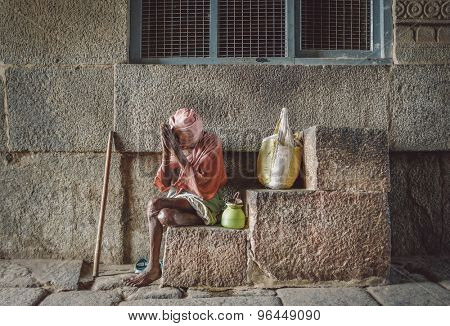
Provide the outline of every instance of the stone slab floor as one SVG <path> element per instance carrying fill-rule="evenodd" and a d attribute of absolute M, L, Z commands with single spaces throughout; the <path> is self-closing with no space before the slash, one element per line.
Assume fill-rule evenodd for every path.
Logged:
<path fill-rule="evenodd" d="M 188 306 L 197 305 L 252 305 L 256 306 L 341 305 L 450 305 L 450 257 L 399 257 L 392 260 L 391 276 L 386 285 L 361 288 L 352 287 L 292 288 L 269 289 L 253 288 L 213 289 L 161 287 L 161 279 L 146 287 L 138 288 L 123 286 L 122 279 L 132 274 L 133 265 L 115 265 L 101 266 L 99 276 L 94 280 L 91 276 L 91 266 L 81 261 L 35 260 L 0 260 L 0 305 L 150 305 L 155 306 L 174 305 Z"/>

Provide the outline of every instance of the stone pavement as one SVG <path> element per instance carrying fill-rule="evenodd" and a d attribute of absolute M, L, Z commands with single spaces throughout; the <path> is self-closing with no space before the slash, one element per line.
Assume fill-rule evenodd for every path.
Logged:
<path fill-rule="evenodd" d="M 39 259 L 33 260 L 0 260 L 0 305 L 113 305 L 184 306 L 241 305 L 268 306 L 331 305 L 335 306 L 348 305 L 450 305 L 450 257 L 401 257 L 392 259 L 390 276 L 385 285 L 364 287 L 313 287 L 268 289 L 243 287 L 227 288 L 211 288 L 207 289 L 195 288 L 162 287 L 161 279 L 146 287 L 138 288 L 123 286 L 122 279 L 132 274 L 132 265 L 103 265 L 100 269 L 100 275 L 94 280 L 91 275 L 91 266 L 81 261 L 64 261 Z"/>

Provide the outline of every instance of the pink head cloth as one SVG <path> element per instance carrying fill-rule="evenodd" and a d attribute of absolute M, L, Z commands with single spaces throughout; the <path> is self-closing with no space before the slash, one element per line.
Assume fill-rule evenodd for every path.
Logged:
<path fill-rule="evenodd" d="M 185 146 L 191 146 L 196 144 L 200 139 L 202 134 L 203 128 L 203 122 L 200 116 L 192 109 L 185 108 L 181 108 L 174 113 L 169 119 L 169 124 L 172 129 L 176 132 L 184 132 L 189 131 L 189 133 L 186 133 L 186 137 L 182 137 L 180 140 L 180 145 L 184 147 Z"/>

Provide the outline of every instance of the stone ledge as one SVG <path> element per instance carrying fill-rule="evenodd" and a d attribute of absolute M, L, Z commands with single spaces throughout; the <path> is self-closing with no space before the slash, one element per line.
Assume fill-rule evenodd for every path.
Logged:
<path fill-rule="evenodd" d="M 304 130 L 304 147 L 305 185 L 307 189 L 316 190 L 337 190 L 341 189 L 368 191 L 390 192 L 388 139 L 386 131 L 374 129 L 352 128 L 334 128 L 322 126 L 314 126 Z"/>
<path fill-rule="evenodd" d="M 191 287 L 232 287 L 244 285 L 246 280 L 247 260 L 247 230 L 239 230 L 227 229 L 220 226 L 189 226 L 187 227 L 171 227 L 167 228 L 164 256 L 163 279 L 162 286 Z"/>
<path fill-rule="evenodd" d="M 250 246 L 254 262 L 260 270 L 260 275 L 250 272 L 249 278 L 254 284 L 270 285 L 284 283 L 294 285 L 322 282 L 343 281 L 351 284 L 364 285 L 364 283 L 383 282 L 389 274 L 391 240 L 390 239 L 390 226 L 386 193 L 373 192 L 315 191 L 294 189 L 276 191 L 263 189 L 247 191 Z"/>

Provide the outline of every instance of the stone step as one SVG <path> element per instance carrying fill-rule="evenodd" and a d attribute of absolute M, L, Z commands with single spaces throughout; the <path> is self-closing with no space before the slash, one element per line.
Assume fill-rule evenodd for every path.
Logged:
<path fill-rule="evenodd" d="M 162 281 L 163 286 L 186 287 L 232 287 L 245 285 L 247 270 L 247 229 L 239 230 L 227 229 L 220 226 L 188 226 L 186 227 L 168 227 L 166 235 Z"/>
<path fill-rule="evenodd" d="M 389 192 L 390 188 L 388 139 L 386 131 L 374 129 L 354 128 L 336 128 L 321 126 L 314 126 L 303 131 L 304 135 L 304 180 L 306 189 L 317 190 L 353 190 L 370 191 Z"/>
<path fill-rule="evenodd" d="M 45 289 L 39 288 L 0 288 L 0 306 L 33 306 L 38 304 L 49 293 Z"/>
<path fill-rule="evenodd" d="M 40 306 L 108 306 L 117 305 L 122 299 L 120 292 L 116 290 L 106 291 L 88 291 L 84 290 L 82 291 L 74 291 L 54 293 L 46 297 L 40 304 Z"/>
<path fill-rule="evenodd" d="M 282 302 L 278 297 L 272 296 L 245 296 L 237 297 L 232 296 L 228 297 L 197 298 L 175 299 L 154 299 L 138 300 L 124 301 L 119 304 L 121 306 L 282 306 Z"/>
<path fill-rule="evenodd" d="M 359 288 L 349 287 L 343 287 L 339 288 L 284 288 L 277 290 L 277 295 L 281 298 L 283 305 L 290 306 L 376 306 L 379 304 L 364 290 Z"/>
<path fill-rule="evenodd" d="M 66 260 L 44 259 L 15 259 L 11 260 L 0 260 L 0 288 L 9 287 L 34 287 L 45 286 L 57 291 L 77 290 L 82 266 L 82 260 Z"/>
<path fill-rule="evenodd" d="M 298 286 L 313 282 L 328 282 L 341 281 L 350 284 L 361 285 L 381 282 L 388 277 L 390 262 L 390 226 L 387 199 L 387 194 L 378 192 L 326 191 L 317 191 L 293 189 L 287 190 L 262 190 L 247 190 L 247 206 L 249 221 L 249 235 L 251 252 L 254 263 L 249 274 L 250 281 L 257 285 L 272 286 L 287 285 Z"/>
<path fill-rule="evenodd" d="M 367 288 L 368 292 L 383 305 L 390 306 L 450 306 L 450 291 L 434 283 L 428 282 L 417 282 L 413 283 L 399 284 L 392 285 L 371 287 Z"/>

